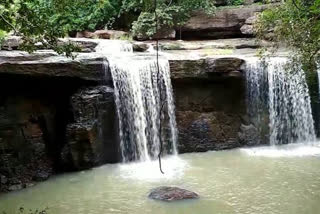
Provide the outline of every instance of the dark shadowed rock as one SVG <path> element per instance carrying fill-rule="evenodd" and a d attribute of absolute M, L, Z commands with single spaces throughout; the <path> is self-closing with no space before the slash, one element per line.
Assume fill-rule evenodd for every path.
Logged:
<path fill-rule="evenodd" d="M 50 174 L 50 173 L 43 171 L 38 171 L 33 178 L 33 180 L 38 182 L 47 180 L 48 178 L 49 180 Z"/>
<path fill-rule="evenodd" d="M 149 45 L 143 42 L 134 42 L 133 45 L 133 50 L 136 52 L 144 52 L 148 50 L 149 49 Z"/>
<path fill-rule="evenodd" d="M 199 195 L 197 193 L 187 190 L 176 187 L 170 187 L 162 186 L 164 187 L 159 187 L 152 190 L 149 195 L 148 197 L 155 200 L 160 200 L 169 202 L 171 201 L 175 201 L 189 199 L 195 199 L 199 198 Z"/>
<path fill-rule="evenodd" d="M 15 184 L 17 185 L 12 185 L 7 189 L 10 191 L 17 191 L 23 189 L 23 185 L 21 184 Z"/>
<path fill-rule="evenodd" d="M 240 128 L 239 136 L 239 140 L 242 145 L 252 146 L 256 145 L 260 145 L 262 143 L 260 134 L 257 128 L 251 124 L 250 125 L 246 125 L 242 124 Z"/>
<path fill-rule="evenodd" d="M 118 148 L 116 114 L 113 95 L 113 89 L 105 86 L 99 86 L 95 87 L 90 87 L 81 89 L 71 97 L 72 101 L 73 115 L 75 120 L 74 123 L 68 125 L 67 130 L 67 144 L 61 154 L 62 158 L 67 164 L 71 162 L 76 169 L 85 169 L 105 163 L 118 162 Z"/>

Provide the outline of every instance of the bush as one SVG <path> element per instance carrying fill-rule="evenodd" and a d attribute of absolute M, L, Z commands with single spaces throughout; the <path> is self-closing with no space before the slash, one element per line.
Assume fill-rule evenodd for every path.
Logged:
<path fill-rule="evenodd" d="M 155 15 L 153 10 L 154 8 L 149 4 L 139 5 L 135 4 L 130 5 L 124 5 L 127 11 L 133 8 L 130 7 L 136 6 L 135 9 L 139 8 L 147 11 L 142 11 L 136 22 L 133 22 L 132 27 L 132 32 L 134 37 L 139 38 L 150 38 L 156 33 L 156 29 L 169 29 L 177 27 L 183 25 L 187 21 L 190 16 L 190 13 L 194 10 L 202 9 L 208 14 L 213 14 L 215 9 L 214 5 L 214 1 L 210 0 L 181 0 L 175 1 L 171 5 L 167 5 L 162 1 L 158 1 L 160 2 L 157 9 L 158 22 L 158 26 L 156 27 L 156 20 Z"/>

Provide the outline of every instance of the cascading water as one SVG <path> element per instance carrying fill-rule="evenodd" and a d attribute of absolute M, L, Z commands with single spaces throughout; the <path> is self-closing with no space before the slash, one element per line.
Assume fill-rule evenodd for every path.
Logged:
<path fill-rule="evenodd" d="M 314 142 L 316 138 L 315 133 L 309 93 L 304 73 L 300 67 L 298 66 L 291 65 L 286 58 L 272 58 L 265 62 L 257 59 L 248 60 L 247 63 L 246 75 L 247 81 L 247 98 L 249 115 L 259 118 L 263 108 L 267 107 L 269 114 L 269 139 L 271 145 L 275 145 L 302 142 Z"/>
<path fill-rule="evenodd" d="M 111 51 L 106 42 L 102 45 L 98 46 L 97 51 L 106 54 L 113 80 L 115 95 L 115 99 L 119 121 L 120 143 L 122 158 L 124 162 L 137 160 L 142 161 L 148 161 L 157 157 L 160 150 L 160 135 L 164 142 L 164 153 L 173 154 L 177 154 L 176 141 L 177 143 L 177 133 L 173 95 L 170 76 L 170 69 L 168 60 L 161 57 L 157 63 L 155 56 L 137 56 L 132 54 L 132 46 L 128 48 L 128 43 L 122 43 L 111 47 L 118 51 Z M 104 52 L 105 47 L 108 51 Z M 110 53 L 114 54 L 111 57 Z"/>

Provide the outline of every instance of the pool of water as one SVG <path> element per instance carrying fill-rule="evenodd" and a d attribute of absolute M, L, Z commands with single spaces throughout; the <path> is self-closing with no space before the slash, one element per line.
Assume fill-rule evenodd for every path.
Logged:
<path fill-rule="evenodd" d="M 297 145 L 277 148 L 273 147 L 266 147 L 181 155 L 177 157 L 170 157 L 163 160 L 164 176 L 159 171 L 157 162 L 107 165 L 87 171 L 56 176 L 47 181 L 25 190 L 11 193 L 0 196 L 0 214 L 4 211 L 9 214 L 18 213 L 18 209 L 22 206 L 28 209 L 44 208 L 48 206 L 48 214 L 100 214 L 104 213 L 127 214 L 231 214 L 320 214 L 320 147 L 309 147 Z M 163 185 L 168 185 L 181 187 L 197 192 L 201 197 L 197 200 L 168 203 L 150 200 L 147 196 L 150 189 Z"/>

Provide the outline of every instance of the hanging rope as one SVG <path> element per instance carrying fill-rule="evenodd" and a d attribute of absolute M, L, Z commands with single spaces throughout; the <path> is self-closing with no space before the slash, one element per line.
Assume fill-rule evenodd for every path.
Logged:
<path fill-rule="evenodd" d="M 156 56 L 157 74 L 157 84 L 159 91 L 159 99 L 160 103 L 159 114 L 158 123 L 159 121 L 159 138 L 160 148 L 158 156 L 159 164 L 159 168 L 161 173 L 164 174 L 163 170 L 162 169 L 162 163 L 161 158 L 163 151 L 162 131 L 162 124 L 161 120 L 163 108 L 164 105 L 163 104 L 164 102 L 162 96 L 161 80 L 160 75 L 159 56 L 159 41 L 157 37 L 158 36 L 155 36 L 156 44 Z M 156 26 L 155 27 L 155 35 L 157 34 L 158 30 L 158 17 L 157 10 L 158 4 L 157 0 L 154 0 L 154 8 L 155 22 Z"/>

